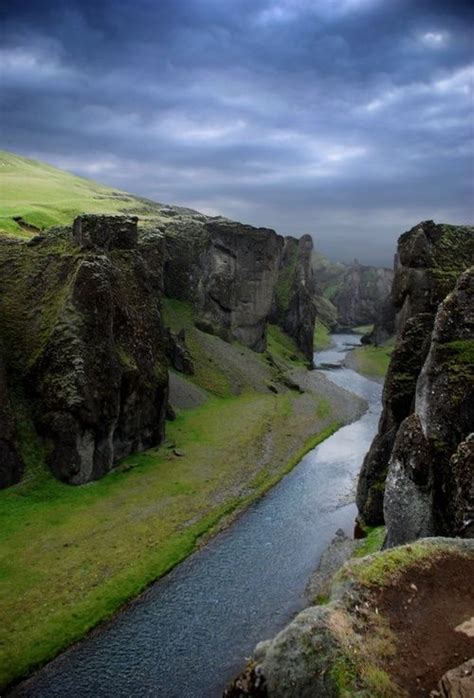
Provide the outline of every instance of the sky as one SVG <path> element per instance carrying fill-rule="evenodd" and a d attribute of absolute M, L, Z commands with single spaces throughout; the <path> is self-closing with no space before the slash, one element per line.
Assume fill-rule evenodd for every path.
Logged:
<path fill-rule="evenodd" d="M 9 0 L 0 4 L 0 148 L 43 160 L 101 182 L 166 203 L 182 205 L 297 236 L 310 232 L 318 248 L 334 260 L 392 265 L 397 236 L 423 219 L 454 223 L 474 223 L 473 198 L 474 158 L 474 3 L 441 0 Z"/>

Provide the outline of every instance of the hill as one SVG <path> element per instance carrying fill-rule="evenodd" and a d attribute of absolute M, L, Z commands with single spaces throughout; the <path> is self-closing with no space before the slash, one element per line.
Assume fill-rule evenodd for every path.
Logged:
<path fill-rule="evenodd" d="M 0 151 L 0 166 L 1 190 L 0 231 L 20 236 L 28 236 L 45 228 L 70 224 L 79 213 L 139 215 L 141 227 L 166 223 L 176 213 L 201 215 L 189 209 L 167 206 L 108 187 L 91 180 L 80 177 L 45 163 L 26 158 L 6 151 Z"/>

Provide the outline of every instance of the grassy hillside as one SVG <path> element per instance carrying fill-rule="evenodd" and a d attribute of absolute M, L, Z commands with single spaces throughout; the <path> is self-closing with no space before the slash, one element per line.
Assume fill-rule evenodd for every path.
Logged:
<path fill-rule="evenodd" d="M 93 181 L 79 177 L 55 167 L 4 151 L 0 151 L 0 231 L 22 236 L 29 236 L 37 230 L 53 226 L 70 224 L 79 213 L 128 214 L 138 215 L 142 226 L 168 221 L 166 214 L 169 207 L 104 186 Z"/>

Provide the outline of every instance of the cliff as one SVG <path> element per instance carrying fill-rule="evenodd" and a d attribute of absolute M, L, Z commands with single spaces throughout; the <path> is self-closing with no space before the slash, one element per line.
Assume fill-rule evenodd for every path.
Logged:
<path fill-rule="evenodd" d="M 311 262 L 313 246 L 312 238 L 308 235 L 304 235 L 298 240 L 292 237 L 285 237 L 274 295 L 272 311 L 270 319 L 274 323 L 279 325 L 293 339 L 309 362 L 313 361 L 313 350 L 314 327 L 316 316 L 315 289 L 314 274 Z"/>
<path fill-rule="evenodd" d="M 168 387 L 167 363 L 164 354 L 165 340 L 159 305 L 160 277 L 149 268 L 137 245 L 137 219 L 123 217 L 82 216 L 75 220 L 73 229 L 56 230 L 25 243 L 0 239 L 0 325 L 12 377 L 25 391 L 33 406 L 33 414 L 37 429 L 50 443 L 48 460 L 53 473 L 59 478 L 72 484 L 80 484 L 101 477 L 121 458 L 132 452 L 157 444 L 162 439 Z"/>
<path fill-rule="evenodd" d="M 390 293 L 394 273 L 390 269 L 366 266 L 361 265 L 355 260 L 346 270 L 342 277 L 340 284 L 331 300 L 338 310 L 338 321 L 341 326 L 351 327 L 372 324 L 378 320 L 381 305 L 385 302 Z"/>
<path fill-rule="evenodd" d="M 403 421 L 398 431 L 389 464 L 384 501 L 384 514 L 388 532 L 387 545 L 392 546 L 426 536 L 440 535 L 461 536 L 474 534 L 474 432 L 474 361 L 474 266 L 461 276 L 455 288 L 438 308 L 428 354 L 417 381 L 413 414 Z"/>
<path fill-rule="evenodd" d="M 1 398 L 0 403 L 0 488 L 6 487 L 19 481 L 24 468 L 24 464 L 18 451 L 17 444 L 15 421 L 13 412 L 9 396 L 6 373 L 2 358 L 0 355 L 0 394 Z"/>
<path fill-rule="evenodd" d="M 400 425 L 415 410 L 415 395 L 419 376 L 430 348 L 431 334 L 439 304 L 454 287 L 459 276 L 474 260 L 474 229 L 468 227 L 444 225 L 427 221 L 418 225 L 400 237 L 392 294 L 396 314 L 395 323 L 397 337 L 385 383 L 383 397 L 383 409 L 378 432 L 364 461 L 358 485 L 357 500 L 360 515 L 367 524 L 375 525 L 383 522 L 383 501 L 388 465 Z M 455 410 L 449 416 L 451 424 L 455 419 Z"/>
<path fill-rule="evenodd" d="M 335 575 L 330 583 L 325 600 L 302 611 L 275 637 L 258 644 L 245 672 L 224 692 L 225 698 L 340 698 L 344 696 L 376 697 L 387 696 L 471 696 L 474 685 L 471 662 L 464 662 L 472 655 L 473 641 L 469 628 L 472 611 L 471 577 L 474 572 L 474 541 L 440 538 L 422 539 L 414 544 L 349 560 Z M 443 692 L 449 685 L 454 692 Z"/>
<path fill-rule="evenodd" d="M 388 323 L 387 310 L 390 314 L 391 305 L 389 302 L 390 292 L 393 279 L 393 271 L 387 268 L 362 265 L 356 260 L 351 264 L 332 263 L 320 254 L 314 253 L 312 262 L 314 271 L 316 284 L 315 299 L 318 310 L 318 316 L 328 327 L 332 329 L 338 326 L 344 328 L 375 324 L 380 324 L 382 317 Z M 382 341 L 390 336 L 393 332 L 388 335 Z"/>
<path fill-rule="evenodd" d="M 266 347 L 267 325 L 270 320 L 279 325 L 296 343 L 308 360 L 312 360 L 312 341 L 315 318 L 313 280 L 311 265 L 312 239 L 305 235 L 299 240 L 289 237 L 283 238 L 270 229 L 258 228 L 222 219 L 209 219 L 199 215 L 177 215 L 163 228 L 166 244 L 166 259 L 164 267 L 164 289 L 168 297 L 192 303 L 197 312 L 196 324 L 201 329 L 229 341 L 237 341 L 258 352 L 264 351 Z"/>

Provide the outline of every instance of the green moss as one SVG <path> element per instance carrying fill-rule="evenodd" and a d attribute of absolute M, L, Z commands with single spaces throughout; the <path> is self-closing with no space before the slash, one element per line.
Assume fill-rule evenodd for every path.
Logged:
<path fill-rule="evenodd" d="M 425 560 L 430 559 L 439 554 L 439 549 L 435 546 L 428 547 L 415 543 L 413 544 L 391 549 L 375 556 L 370 563 L 362 563 L 358 565 L 350 565 L 342 570 L 340 574 L 344 576 L 352 576 L 361 583 L 367 585 L 380 585 L 385 584 L 400 574 L 406 569 L 416 563 L 421 563 Z"/>
<path fill-rule="evenodd" d="M 365 527 L 366 533 L 367 534 L 365 539 L 363 539 L 362 544 L 356 550 L 353 557 L 364 557 L 367 555 L 380 551 L 386 536 L 386 529 L 383 525 L 378 527 Z"/>
<path fill-rule="evenodd" d="M 178 332 L 182 329 L 189 330 L 194 326 L 195 312 L 191 303 L 169 298 L 163 298 L 162 309 L 163 307 L 163 317 L 165 325 L 171 328 L 174 332 Z"/>
<path fill-rule="evenodd" d="M 356 683 L 357 673 L 356 667 L 352 659 L 347 654 L 340 654 L 334 661 L 330 670 L 330 675 L 336 691 L 337 696 L 341 698 L 347 698 L 354 695 L 353 691 Z"/>
<path fill-rule="evenodd" d="M 468 369 L 470 373 L 474 373 L 474 340 L 470 339 L 464 340 L 456 340 L 444 344 L 438 345 L 438 351 L 441 355 L 441 359 L 451 370 L 462 369 Z"/>

